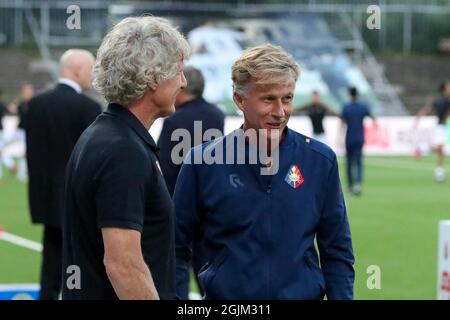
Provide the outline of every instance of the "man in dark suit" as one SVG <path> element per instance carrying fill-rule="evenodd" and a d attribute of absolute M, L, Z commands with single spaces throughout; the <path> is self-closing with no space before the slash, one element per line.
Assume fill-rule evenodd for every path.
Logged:
<path fill-rule="evenodd" d="M 191 137 L 190 148 L 204 142 L 203 137 L 206 131 L 210 129 L 215 129 L 223 135 L 225 117 L 223 112 L 216 106 L 205 101 L 203 97 L 204 85 L 204 80 L 203 76 L 199 70 L 193 67 L 185 67 L 184 72 L 187 82 L 187 87 L 178 94 L 175 104 L 176 108 L 176 113 L 165 119 L 159 140 L 158 139 L 159 154 L 161 162 L 161 168 L 169 191 L 172 197 L 174 191 L 177 177 L 182 164 L 175 163 L 171 156 L 174 146 L 180 142 L 172 141 L 171 138 L 173 131 L 177 129 L 184 129 L 188 131 Z M 198 273 L 207 260 L 207 254 L 200 238 L 193 242 L 192 253 L 192 264 L 196 278 Z M 194 131 L 196 121 L 198 126 L 201 124 L 201 130 Z M 182 158 L 187 155 L 181 155 Z M 196 134 L 201 136 L 195 137 Z M 182 295 L 187 295 L 187 292 Z"/>
<path fill-rule="evenodd" d="M 33 223 L 40 223 L 44 225 L 43 248 L 43 256 L 41 272 L 41 299 L 57 299 L 61 290 L 62 250 L 62 224 L 65 174 L 66 164 L 79 137 L 101 112 L 100 105 L 81 93 L 82 89 L 87 89 L 91 86 L 92 68 L 95 59 L 92 54 L 84 50 L 72 49 L 65 52 L 60 59 L 60 79 L 56 87 L 40 94 L 31 99 L 28 106 L 27 120 L 25 125 L 27 154 L 27 162 L 29 170 L 29 182 L 28 189 L 30 210 Z"/>
<path fill-rule="evenodd" d="M 225 117 L 223 112 L 216 106 L 205 101 L 203 97 L 204 85 L 204 80 L 203 76 L 199 70 L 193 67 L 185 67 L 184 72 L 187 82 L 187 87 L 180 92 L 175 100 L 176 112 L 172 115 L 164 120 L 163 127 L 158 142 L 158 146 L 160 150 L 159 154 L 161 162 L 161 166 L 168 189 L 171 195 L 173 195 L 176 181 L 181 164 L 175 164 L 171 157 L 171 153 L 174 147 L 180 141 L 171 141 L 172 132 L 177 129 L 185 129 L 189 132 L 191 139 L 190 148 L 205 142 L 195 137 L 194 127 L 196 121 L 201 122 L 196 125 L 202 129 L 196 133 L 201 135 L 202 140 L 205 132 L 210 129 L 217 129 L 223 134 Z M 183 158 L 187 155 L 182 155 Z"/>

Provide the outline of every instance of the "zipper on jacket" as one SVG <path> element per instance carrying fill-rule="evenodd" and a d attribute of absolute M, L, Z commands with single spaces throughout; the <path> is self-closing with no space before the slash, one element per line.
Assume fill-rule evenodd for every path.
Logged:
<path fill-rule="evenodd" d="M 265 269 L 266 284 L 265 287 L 266 292 L 265 293 L 265 297 L 268 298 L 270 297 L 271 285 L 271 281 L 270 277 L 271 271 L 270 261 L 271 243 L 270 239 L 271 235 L 271 226 L 270 222 L 271 216 L 271 197 L 272 187 L 271 181 L 270 177 L 266 185 L 267 203 L 268 208 L 266 218 L 268 237 L 268 239 L 266 239 L 267 253 L 266 251 L 267 256 L 266 257 L 267 259 Z"/>

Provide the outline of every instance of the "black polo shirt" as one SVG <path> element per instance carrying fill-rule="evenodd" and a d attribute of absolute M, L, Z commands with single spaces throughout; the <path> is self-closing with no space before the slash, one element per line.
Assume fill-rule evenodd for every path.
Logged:
<path fill-rule="evenodd" d="M 432 105 L 435 113 L 438 118 L 438 124 L 443 124 L 445 125 L 450 112 L 450 97 L 441 96 L 440 97 L 435 100 L 434 100 Z"/>
<path fill-rule="evenodd" d="M 144 259 L 151 271 L 155 285 L 161 299 L 175 299 L 174 215 L 172 202 L 160 170 L 156 153 L 157 149 L 154 141 L 146 129 L 131 112 L 117 104 L 110 104 L 105 112 L 82 134 L 75 147 L 67 166 L 63 250 L 63 299 L 118 299 L 107 276 L 104 264 L 104 247 L 101 228 L 110 227 L 133 229 L 141 232 L 141 242 Z M 73 268 L 67 269 L 71 265 L 79 266 L 81 277 L 81 289 L 68 289 L 67 280 L 73 285 L 75 280 Z"/>
<path fill-rule="evenodd" d="M 311 103 L 311 104 L 307 106 L 308 115 L 310 118 L 312 123 L 313 129 L 314 134 L 323 134 L 324 132 L 323 124 L 323 120 L 326 114 L 326 108 L 320 103 L 316 103 L 318 104 Z"/>

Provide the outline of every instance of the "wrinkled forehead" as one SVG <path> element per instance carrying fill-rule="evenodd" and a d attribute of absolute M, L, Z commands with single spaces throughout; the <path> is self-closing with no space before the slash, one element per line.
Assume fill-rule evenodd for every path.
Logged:
<path fill-rule="evenodd" d="M 287 78 L 280 81 L 281 82 L 263 83 L 259 83 L 256 81 L 250 81 L 249 86 L 249 90 L 254 91 L 261 93 L 271 94 L 278 95 L 282 95 L 293 94 L 295 90 L 296 84 L 295 79 L 291 78 Z"/>
<path fill-rule="evenodd" d="M 259 71 L 261 72 L 256 72 L 255 74 L 250 77 L 250 82 L 253 82 L 259 85 L 268 84 L 295 84 L 297 80 L 293 71 L 292 70 L 288 70 L 283 72 L 267 72 L 263 70 Z"/>

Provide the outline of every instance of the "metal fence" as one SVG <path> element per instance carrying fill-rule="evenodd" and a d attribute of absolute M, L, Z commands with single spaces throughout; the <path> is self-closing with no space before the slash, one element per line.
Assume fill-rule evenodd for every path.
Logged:
<path fill-rule="evenodd" d="M 25 45 L 31 41 L 41 43 L 48 46 L 87 45 L 97 45 L 106 31 L 108 24 L 108 12 L 111 2 L 102 0 L 86 1 L 54 1 L 0 0 L 0 44 L 7 45 Z M 67 9 L 74 5 L 80 7 L 81 25 L 80 29 L 71 29 L 67 27 L 67 22 L 73 13 Z"/>
<path fill-rule="evenodd" d="M 302 12 L 314 12 L 322 15 L 331 21 L 338 15 L 347 14 L 371 48 L 377 50 L 387 50 L 408 52 L 413 51 L 437 51 L 438 43 L 443 38 L 450 37 L 450 0 L 328 0 L 270 0 L 200 1 L 157 1 L 59 0 L 0 0 L 0 45 L 9 46 L 19 46 L 37 43 L 43 56 L 48 47 L 73 46 L 97 46 L 111 23 L 126 15 L 148 13 L 172 17 L 190 15 L 194 17 L 205 16 L 239 17 L 263 15 L 287 15 Z M 364 26 L 368 15 L 366 11 L 369 4 L 378 4 L 382 12 L 381 30 L 369 30 Z M 81 29 L 71 29 L 67 27 L 67 21 L 70 16 L 66 9 L 75 4 L 81 9 Z"/>

